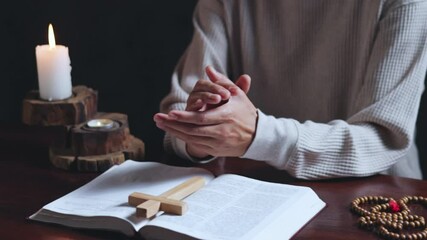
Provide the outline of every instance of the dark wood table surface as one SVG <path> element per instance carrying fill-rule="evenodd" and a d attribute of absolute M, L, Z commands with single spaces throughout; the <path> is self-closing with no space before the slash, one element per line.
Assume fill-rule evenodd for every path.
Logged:
<path fill-rule="evenodd" d="M 39 137 L 42 132 L 28 134 L 24 131 L 13 132 L 4 128 L 0 135 L 0 239 L 127 239 L 123 234 L 105 231 L 73 229 L 57 225 L 34 222 L 26 218 L 48 203 L 87 183 L 99 174 L 93 173 L 85 173 L 69 172 L 52 167 L 49 162 L 47 145 L 48 140 Z M 226 159 L 199 166 L 207 169 L 217 175 L 224 173 L 234 173 L 266 181 L 293 184 L 311 187 L 328 205 L 293 238 L 295 239 L 379 239 L 374 233 L 358 228 L 357 223 L 358 217 L 349 210 L 350 202 L 357 197 L 367 195 L 377 195 L 390 196 L 397 199 L 406 195 L 419 195 L 427 197 L 427 181 L 380 175 L 363 178 L 351 178 L 316 181 L 304 181 L 291 178 L 284 171 L 280 171 L 260 162 L 240 159 Z M 158 159 L 149 159 L 172 164 L 180 164 L 176 160 L 160 153 Z M 425 208 L 416 205 L 410 208 L 427 217 Z"/>

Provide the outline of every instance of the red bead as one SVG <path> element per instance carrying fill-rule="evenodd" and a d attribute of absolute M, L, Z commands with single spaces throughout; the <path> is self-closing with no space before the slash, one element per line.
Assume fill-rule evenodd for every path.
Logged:
<path fill-rule="evenodd" d="M 395 212 L 399 212 L 400 211 L 400 207 L 396 201 L 394 200 L 390 200 L 389 203 L 391 211 L 395 213 Z"/>

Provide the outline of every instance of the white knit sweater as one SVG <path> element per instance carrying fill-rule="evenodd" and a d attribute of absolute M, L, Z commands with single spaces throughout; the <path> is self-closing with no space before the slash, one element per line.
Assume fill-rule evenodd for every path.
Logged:
<path fill-rule="evenodd" d="M 427 1 L 419 0 L 265 0 L 200 0 L 194 14 L 194 36 L 190 45 L 178 64 L 173 75 L 171 93 L 161 102 L 161 112 L 167 112 L 173 109 L 185 110 L 187 97 L 198 79 L 207 79 L 204 70 L 205 66 L 211 65 L 234 81 L 240 74 L 248 74 L 253 78 L 249 97 L 257 108 L 259 115 L 256 134 L 251 145 L 242 158 L 264 161 L 299 178 L 316 179 L 346 176 L 366 176 L 381 172 L 414 178 L 421 178 L 417 152 L 414 142 L 415 125 L 427 67 Z M 181 156 L 189 158 L 182 141 L 167 135 L 164 143 Z"/>

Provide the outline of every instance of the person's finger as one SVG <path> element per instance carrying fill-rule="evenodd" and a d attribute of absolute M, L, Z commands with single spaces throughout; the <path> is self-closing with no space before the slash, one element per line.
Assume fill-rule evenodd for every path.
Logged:
<path fill-rule="evenodd" d="M 179 122 L 188 123 L 199 125 L 214 125 L 223 123 L 228 120 L 228 116 L 231 114 L 227 111 L 223 111 L 221 107 L 223 106 L 219 106 L 219 107 L 206 111 L 201 112 L 187 111 L 183 111 L 173 110 L 168 114 L 169 118 L 175 120 Z"/>
<path fill-rule="evenodd" d="M 215 130 L 215 126 L 211 125 L 206 126 L 202 126 L 193 124 L 185 123 L 177 121 L 162 121 L 164 122 L 159 122 L 160 126 L 165 127 L 169 129 L 173 129 L 191 136 L 211 137 L 215 137 L 219 134 L 217 134 L 218 130 Z"/>
<path fill-rule="evenodd" d="M 243 75 L 241 75 L 237 80 L 235 84 L 247 94 L 249 92 L 251 84 L 251 79 L 249 75 L 245 74 Z"/>
<path fill-rule="evenodd" d="M 157 127 L 167 132 L 173 136 L 178 138 L 182 140 L 187 143 L 192 143 L 190 144 L 196 143 L 206 145 L 210 145 L 209 143 L 213 142 L 213 137 L 204 136 L 192 135 L 187 132 L 180 131 L 178 128 L 175 128 L 168 124 L 164 122 L 156 122 Z"/>
<path fill-rule="evenodd" d="M 204 80 L 202 79 L 197 82 L 192 91 L 192 93 L 197 92 L 207 92 L 220 95 L 223 100 L 227 100 L 230 96 L 230 93 L 228 89 L 221 85 L 220 85 L 208 80 Z"/>
<path fill-rule="evenodd" d="M 217 104 L 221 102 L 222 100 L 220 95 L 207 92 L 195 92 L 191 93 L 187 100 L 187 105 L 186 110 L 189 111 L 196 111 L 198 110 L 206 104 Z"/>
<path fill-rule="evenodd" d="M 240 76 L 236 83 L 236 84 L 232 82 L 229 78 L 222 74 L 216 71 L 213 67 L 209 66 L 206 67 L 206 72 L 211 81 L 222 86 L 228 90 L 230 91 L 231 95 L 236 95 L 239 90 L 239 88 L 243 90 L 246 94 L 249 91 L 250 85 L 251 80 L 249 75 L 244 75 Z M 239 83 L 239 85 L 235 85 L 238 83 Z"/>
<path fill-rule="evenodd" d="M 207 66 L 205 70 L 209 78 L 212 82 L 220 85 L 227 89 L 231 88 L 236 86 L 228 77 L 218 72 L 211 66 Z"/>
<path fill-rule="evenodd" d="M 163 124 L 164 122 L 171 121 L 175 121 L 176 118 L 172 117 L 167 114 L 163 113 L 157 113 L 153 116 L 153 120 L 157 123 L 155 124 Z"/>
<path fill-rule="evenodd" d="M 200 136 L 192 136 L 184 132 L 169 126 L 167 123 L 169 122 L 167 114 L 165 117 L 165 114 L 159 113 L 154 116 L 154 119 L 157 119 L 156 123 L 157 127 L 158 127 L 171 135 L 180 139 L 184 141 L 188 144 L 190 144 L 194 147 L 197 148 L 197 151 L 200 151 L 212 156 L 215 152 L 212 146 L 211 146 L 214 141 L 214 139 L 210 137 Z M 158 120 L 160 117 L 162 120 Z"/>
<path fill-rule="evenodd" d="M 200 99 L 192 100 L 188 99 L 187 101 L 187 105 L 185 109 L 187 111 L 203 111 L 206 107 L 205 108 L 206 104 Z"/>
<path fill-rule="evenodd" d="M 162 122 L 168 120 L 169 118 L 168 114 L 161 113 L 157 113 L 153 116 L 153 120 L 156 122 Z"/>

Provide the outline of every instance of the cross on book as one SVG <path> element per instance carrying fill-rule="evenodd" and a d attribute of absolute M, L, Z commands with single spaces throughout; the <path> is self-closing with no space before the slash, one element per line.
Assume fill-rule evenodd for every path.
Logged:
<path fill-rule="evenodd" d="M 164 212 L 173 214 L 182 215 L 186 212 L 187 208 L 187 204 L 181 200 L 195 192 L 204 186 L 205 182 L 204 177 L 193 177 L 186 181 L 165 192 L 158 196 L 155 196 L 143 193 L 135 192 L 129 195 L 128 200 L 128 204 L 132 206 L 136 207 L 136 216 L 141 217 L 150 218 L 156 214 L 159 210 Z"/>

